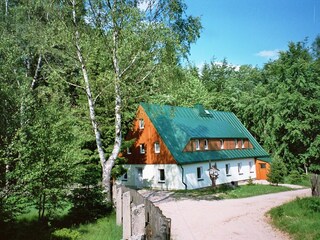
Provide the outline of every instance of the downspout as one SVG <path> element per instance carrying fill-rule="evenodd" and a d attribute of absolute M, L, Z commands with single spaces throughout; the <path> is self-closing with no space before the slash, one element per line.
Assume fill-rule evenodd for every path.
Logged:
<path fill-rule="evenodd" d="M 182 179 L 181 179 L 184 186 L 185 186 L 185 190 L 187 190 L 187 184 L 185 183 L 183 178 L 184 174 L 184 167 L 183 169 L 182 165 L 179 165 L 182 171 Z"/>

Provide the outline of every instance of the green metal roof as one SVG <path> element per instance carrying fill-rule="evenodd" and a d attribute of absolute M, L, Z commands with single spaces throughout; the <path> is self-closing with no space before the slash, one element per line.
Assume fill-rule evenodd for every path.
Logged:
<path fill-rule="evenodd" d="M 233 159 L 257 157 L 262 160 L 262 158 L 269 158 L 269 154 L 263 149 L 255 139 L 232 112 L 223 112 L 211 110 L 204 110 L 201 105 L 197 105 L 195 108 L 179 107 L 164 105 L 141 103 L 141 105 L 157 130 L 157 131 L 177 162 L 180 164 L 185 164 L 212 160 L 213 161 Z M 187 143 L 192 139 L 196 139 L 199 138 L 247 138 L 253 146 L 253 149 L 237 149 L 231 150 L 184 152 L 183 151 Z"/>

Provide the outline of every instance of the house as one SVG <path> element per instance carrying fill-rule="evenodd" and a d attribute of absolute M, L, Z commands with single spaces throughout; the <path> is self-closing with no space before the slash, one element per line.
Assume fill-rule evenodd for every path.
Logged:
<path fill-rule="evenodd" d="M 133 127 L 126 139 L 135 139 L 135 143 L 122 154 L 129 160 L 126 165 L 127 173 L 120 178 L 124 185 L 140 188 L 147 187 L 158 189 L 193 189 L 205 187 L 212 185 L 208 170 L 215 165 L 219 170 L 219 174 L 216 184 L 244 181 L 250 179 L 266 179 L 266 174 L 271 160 L 269 155 L 259 144 L 233 113 L 210 110 L 206 110 L 203 106 L 199 104 L 192 108 L 142 103 L 138 108 Z"/>

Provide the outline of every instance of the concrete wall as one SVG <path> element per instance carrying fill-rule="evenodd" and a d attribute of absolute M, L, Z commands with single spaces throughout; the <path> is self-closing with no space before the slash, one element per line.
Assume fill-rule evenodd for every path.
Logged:
<path fill-rule="evenodd" d="M 175 164 L 140 164 L 124 165 L 128 170 L 127 176 L 129 177 L 124 182 L 122 177 L 117 181 L 125 185 L 140 188 L 146 187 L 156 189 L 168 190 L 181 189 L 185 189 L 185 186 L 182 181 L 182 174 L 184 183 L 186 184 L 188 189 L 196 189 L 211 186 L 211 180 L 209 176 L 209 162 L 204 162 L 200 163 L 183 165 L 183 169 L 179 166 Z M 239 181 L 244 181 L 250 178 L 255 179 L 256 177 L 256 173 L 255 162 L 253 158 L 249 158 L 247 159 L 232 160 L 212 162 L 212 165 L 216 163 L 219 170 L 219 177 L 216 183 L 221 184 Z M 164 169 L 165 173 L 165 181 L 163 182 L 159 181 L 159 169 Z M 197 172 L 197 168 L 201 168 L 202 174 L 201 178 L 198 179 Z M 229 174 L 226 173 L 226 164 L 230 164 Z M 238 164 L 241 163 L 241 172 L 238 171 Z M 142 175 L 137 174 L 141 168 Z M 250 162 L 253 164 L 250 170 Z"/>
<path fill-rule="evenodd" d="M 123 226 L 123 240 L 141 240 L 147 239 L 170 240 L 171 219 L 167 218 L 163 215 L 161 210 L 152 203 L 152 202 L 145 198 L 136 191 L 132 189 L 127 188 L 122 185 L 115 185 L 113 186 L 114 196 L 113 200 L 116 207 L 116 214 L 117 224 Z"/>

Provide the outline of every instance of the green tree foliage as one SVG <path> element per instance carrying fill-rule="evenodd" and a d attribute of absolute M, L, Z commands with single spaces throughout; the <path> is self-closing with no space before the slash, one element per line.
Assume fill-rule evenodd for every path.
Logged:
<path fill-rule="evenodd" d="M 278 185 L 278 184 L 283 182 L 284 180 L 285 175 L 286 177 L 287 171 L 286 166 L 282 160 L 278 158 L 274 158 L 271 164 L 270 169 L 267 175 L 267 180 L 271 183 Z"/>

